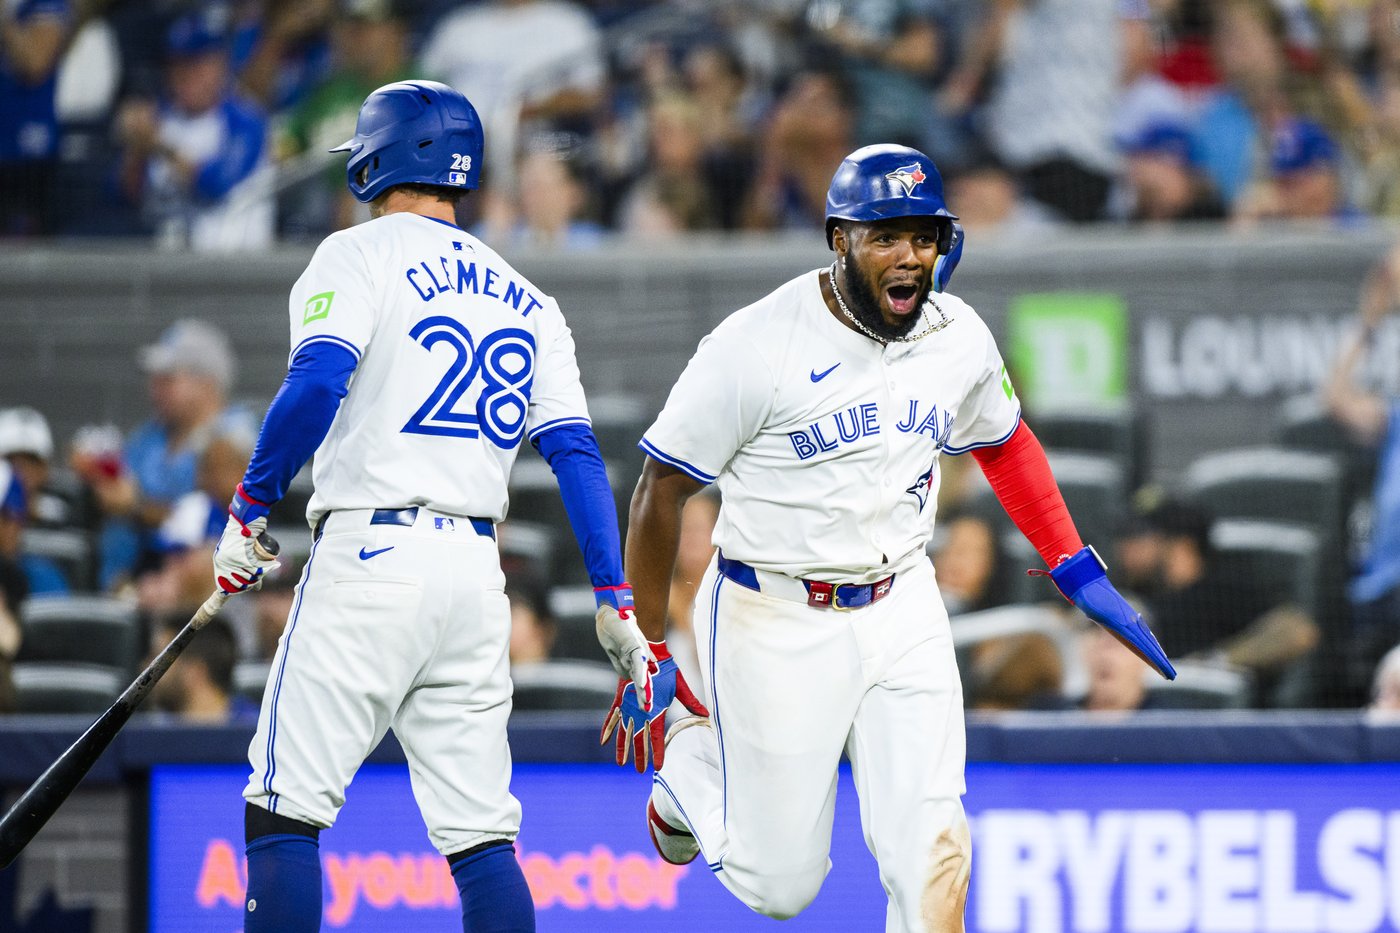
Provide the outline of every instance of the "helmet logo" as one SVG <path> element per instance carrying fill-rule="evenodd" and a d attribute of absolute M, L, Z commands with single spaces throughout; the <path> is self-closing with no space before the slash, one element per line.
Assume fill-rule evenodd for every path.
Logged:
<path fill-rule="evenodd" d="M 884 176 L 902 186 L 905 196 L 911 195 L 914 187 L 924 181 L 927 177 L 917 162 L 906 166 L 902 166 Z"/>

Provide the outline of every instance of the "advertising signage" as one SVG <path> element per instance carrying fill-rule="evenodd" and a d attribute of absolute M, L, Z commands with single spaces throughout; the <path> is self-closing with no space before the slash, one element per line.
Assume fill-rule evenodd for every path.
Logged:
<path fill-rule="evenodd" d="M 974 856 L 967 928 L 980 933 L 1209 933 L 1299 933 L 1400 931 L 1400 764 L 1304 765 L 1026 765 L 973 763 L 966 802 L 973 828 Z M 541 933 L 580 931 L 762 931 L 778 927 L 739 904 L 700 861 L 675 867 L 660 860 L 649 843 L 642 815 L 649 782 L 635 773 L 605 765 L 517 765 L 513 786 L 526 811 L 518 852 L 535 900 Z M 324 929 L 334 931 L 460 930 L 458 896 L 445 862 L 429 845 L 402 766 L 366 766 L 357 777 L 336 828 L 323 834 Z M 148 910 L 152 933 L 239 930 L 245 882 L 240 800 L 246 769 L 232 766 L 160 766 L 151 773 Z M 782 930 L 851 932 L 884 929 L 884 895 L 861 833 L 858 806 L 848 773 L 842 773 L 829 875 L 814 905 Z"/>

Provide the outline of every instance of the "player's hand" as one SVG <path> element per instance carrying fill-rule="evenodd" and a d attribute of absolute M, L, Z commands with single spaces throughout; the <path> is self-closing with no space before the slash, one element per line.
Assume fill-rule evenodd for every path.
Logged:
<path fill-rule="evenodd" d="M 267 523 L 267 506 L 248 497 L 240 484 L 234 495 L 225 529 L 215 549 L 213 560 L 215 583 L 222 592 L 232 594 L 261 587 L 263 575 L 279 566 L 279 562 L 258 546 L 258 538 L 264 535 Z"/>
<path fill-rule="evenodd" d="M 620 765 L 625 764 L 630 743 L 637 772 L 645 772 L 649 756 L 658 771 L 664 765 L 666 713 L 672 702 L 678 698 L 687 710 L 698 716 L 709 716 L 708 711 L 693 694 L 663 641 L 646 643 L 658 667 L 651 677 L 652 694 L 650 708 L 644 708 L 638 697 L 636 686 L 625 678 L 620 678 L 617 693 L 600 733 L 600 744 L 606 743 L 615 729 L 616 762 Z"/>
<path fill-rule="evenodd" d="M 649 653 L 646 640 L 636 622 L 633 592 L 629 584 L 624 583 L 618 586 L 597 587 L 594 591 L 598 608 L 595 616 L 597 637 L 615 671 L 624 682 L 630 680 L 641 693 L 647 710 L 651 708 L 652 689 L 650 680 L 658 666 Z"/>
<path fill-rule="evenodd" d="M 1107 630 L 1164 678 L 1175 680 L 1176 671 L 1141 615 L 1126 602 L 1107 578 L 1105 564 L 1091 547 L 1087 547 L 1063 561 L 1048 574 L 1064 596 L 1076 605 L 1084 614 Z"/>

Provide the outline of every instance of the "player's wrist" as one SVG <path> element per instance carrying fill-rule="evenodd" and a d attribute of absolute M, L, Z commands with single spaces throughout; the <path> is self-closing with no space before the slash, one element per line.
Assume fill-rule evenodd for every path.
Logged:
<path fill-rule="evenodd" d="M 1106 578 L 1106 564 L 1092 546 L 1086 546 L 1074 554 L 1063 557 L 1048 574 L 1062 593 L 1071 600 L 1083 587 L 1096 580 Z"/>
<path fill-rule="evenodd" d="M 234 493 L 228 509 L 230 515 L 244 527 L 245 533 L 249 525 L 260 518 L 266 518 L 269 511 L 269 505 L 254 498 L 246 492 L 241 482 Z"/>
<path fill-rule="evenodd" d="M 597 607 L 609 606 L 620 613 L 634 608 L 634 599 L 632 587 L 626 582 L 617 585 L 600 587 L 594 587 L 595 602 Z"/>
<path fill-rule="evenodd" d="M 659 662 L 671 658 L 671 654 L 664 637 L 657 641 L 647 640 L 647 646 L 654 659 Z"/>

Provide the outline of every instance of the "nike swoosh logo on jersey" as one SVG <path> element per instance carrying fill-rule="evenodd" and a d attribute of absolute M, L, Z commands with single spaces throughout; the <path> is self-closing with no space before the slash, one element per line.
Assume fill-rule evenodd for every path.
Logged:
<path fill-rule="evenodd" d="M 812 383 L 817 383 L 823 379 L 841 365 L 839 362 L 821 373 L 817 373 L 815 370 L 811 370 L 810 377 Z"/>
<path fill-rule="evenodd" d="M 367 560 L 393 549 L 393 545 L 373 551 L 369 551 L 362 547 L 359 553 L 359 558 L 362 560 Z"/>

